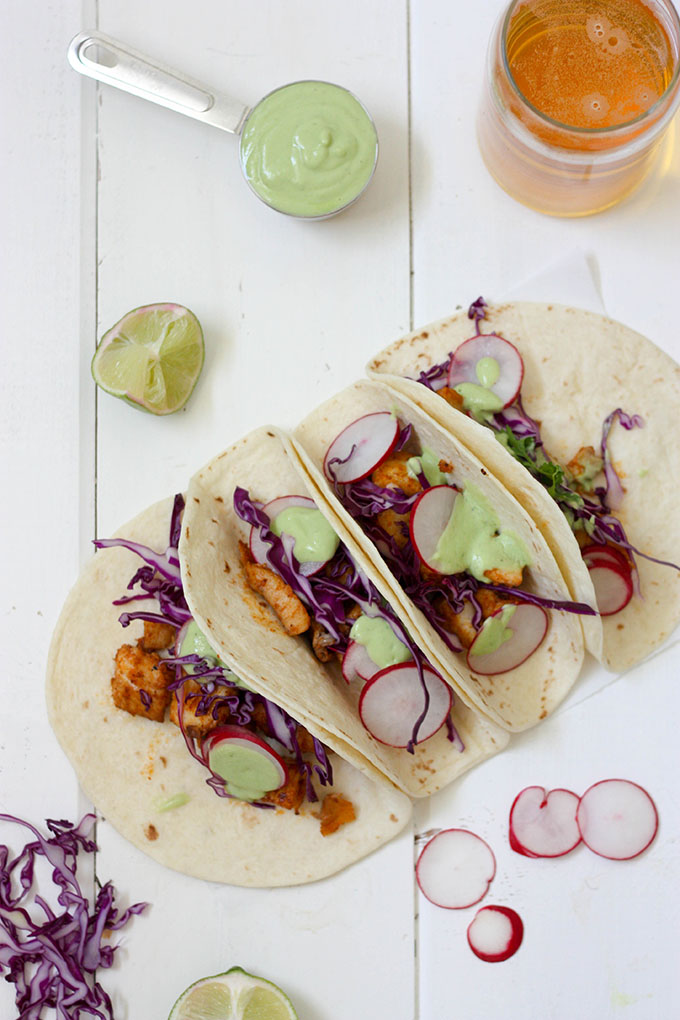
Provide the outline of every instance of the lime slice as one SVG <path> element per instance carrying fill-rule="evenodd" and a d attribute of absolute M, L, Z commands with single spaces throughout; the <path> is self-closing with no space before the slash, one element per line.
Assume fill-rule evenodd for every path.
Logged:
<path fill-rule="evenodd" d="M 148 412 L 159 415 L 169 414 L 183 407 L 192 393 L 201 371 L 204 359 L 204 344 L 201 326 L 192 312 L 181 305 L 167 303 L 143 306 L 128 313 L 105 334 L 99 344 L 92 362 L 92 372 L 95 382 L 108 393 Z"/>
<path fill-rule="evenodd" d="M 192 985 L 178 998 L 167 1020 L 297 1020 L 297 1015 L 288 997 L 272 982 L 249 974 L 239 967 L 234 967 L 223 974 L 202 979 Z"/>

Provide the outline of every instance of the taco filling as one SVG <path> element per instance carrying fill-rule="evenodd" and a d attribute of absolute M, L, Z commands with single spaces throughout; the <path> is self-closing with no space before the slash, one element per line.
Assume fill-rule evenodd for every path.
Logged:
<path fill-rule="evenodd" d="M 140 608 L 125 611 L 119 619 L 124 628 L 134 620 L 143 620 L 144 632 L 136 644 L 122 644 L 116 652 L 111 692 L 116 709 L 162 723 L 168 721 L 180 728 L 188 751 L 208 774 L 205 781 L 219 797 L 235 798 L 262 808 L 282 808 L 298 812 L 303 804 L 317 804 L 321 835 L 329 835 L 356 818 L 352 802 L 335 791 L 320 797 L 316 787 L 333 786 L 332 770 L 326 747 L 280 707 L 248 688 L 218 656 L 194 621 L 185 599 L 177 549 L 184 506 L 183 496 L 177 495 L 173 505 L 168 546 L 162 554 L 139 543 L 120 538 L 95 542 L 100 549 L 119 545 L 137 554 L 144 561 L 127 586 L 133 593 L 116 599 L 115 606 L 140 604 Z"/>
<path fill-rule="evenodd" d="M 346 427 L 327 447 L 323 470 L 341 504 L 379 551 L 408 598 L 419 608 L 451 651 L 464 652 L 471 671 L 491 676 L 512 670 L 527 660 L 541 645 L 548 630 L 548 609 L 587 615 L 595 612 L 585 604 L 554 599 L 534 593 L 526 582 L 525 569 L 532 566 L 532 555 L 519 535 L 501 521 L 489 497 L 469 479 L 457 480 L 455 464 L 419 442 L 411 424 L 401 420 L 393 410 L 366 414 Z"/>
<path fill-rule="evenodd" d="M 281 496 L 264 503 L 254 500 L 246 489 L 237 486 L 233 500 L 235 513 L 248 527 L 248 542 L 240 541 L 242 567 L 249 586 L 267 601 L 288 634 L 307 637 L 316 658 L 324 664 L 337 663 L 347 684 L 360 688 L 358 711 L 365 728 L 380 742 L 413 753 L 415 747 L 445 728 L 448 739 L 461 753 L 465 747 L 451 720 L 453 693 L 411 638 L 402 623 L 349 552 L 333 528 L 311 498 L 298 495 Z"/>
<path fill-rule="evenodd" d="M 597 450 L 591 445 L 580 447 L 566 464 L 553 458 L 543 443 L 540 424 L 528 415 L 522 404 L 521 388 L 524 375 L 524 362 L 516 347 L 497 333 L 484 333 L 481 326 L 486 317 L 487 303 L 480 297 L 468 308 L 467 317 L 475 323 L 475 334 L 465 341 L 444 360 L 420 372 L 416 379 L 453 407 L 489 429 L 497 441 L 537 480 L 559 507 L 575 536 L 594 586 L 600 616 L 612 616 L 624 609 L 634 595 L 641 595 L 635 556 L 678 570 L 677 564 L 655 558 L 633 546 L 616 514 L 623 502 L 625 490 L 609 452 L 609 436 L 616 423 L 628 431 L 645 427 L 642 416 L 616 408 L 605 417 Z"/>

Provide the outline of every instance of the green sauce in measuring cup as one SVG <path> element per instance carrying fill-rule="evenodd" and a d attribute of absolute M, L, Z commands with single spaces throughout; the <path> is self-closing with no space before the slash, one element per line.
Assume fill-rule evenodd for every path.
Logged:
<path fill-rule="evenodd" d="M 368 113 L 352 93 L 338 85 L 319 81 L 300 81 L 275 90 L 258 103 L 248 116 L 241 135 L 240 152 L 243 173 L 252 190 L 269 205 L 278 211 L 303 218 L 319 218 L 332 215 L 353 202 L 361 193 L 371 179 L 377 158 L 378 144 L 376 129 Z"/>

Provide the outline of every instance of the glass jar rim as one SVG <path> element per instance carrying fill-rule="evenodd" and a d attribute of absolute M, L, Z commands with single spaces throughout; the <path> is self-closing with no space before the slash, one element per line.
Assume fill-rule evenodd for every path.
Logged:
<path fill-rule="evenodd" d="M 673 21 L 675 48 L 675 68 L 672 78 L 663 93 L 649 108 L 630 120 L 613 125 L 593 128 L 570 125 L 556 119 L 543 112 L 528 99 L 519 87 L 513 75 L 508 62 L 506 43 L 510 21 L 517 7 L 529 0 L 512 0 L 504 16 L 500 39 L 503 68 L 508 80 L 520 101 L 547 125 L 576 135 L 589 137 L 614 136 L 618 133 L 625 134 L 633 127 L 648 119 L 653 119 L 655 113 L 662 109 L 680 80 L 680 17 L 673 3 L 668 0 L 659 0 Z"/>

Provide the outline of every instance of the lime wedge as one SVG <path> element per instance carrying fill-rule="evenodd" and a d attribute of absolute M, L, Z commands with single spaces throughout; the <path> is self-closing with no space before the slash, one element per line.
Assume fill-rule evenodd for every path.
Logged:
<path fill-rule="evenodd" d="M 247 973 L 239 967 L 234 967 L 223 974 L 202 979 L 192 985 L 178 998 L 167 1020 L 297 1020 L 297 1015 L 288 997 L 273 983 Z"/>
<path fill-rule="evenodd" d="M 166 303 L 143 306 L 128 313 L 105 334 L 99 343 L 92 362 L 92 372 L 95 382 L 108 393 L 148 412 L 159 415 L 169 414 L 183 407 L 192 393 L 201 371 L 204 359 L 204 344 L 201 326 L 192 312 L 181 305 Z"/>

